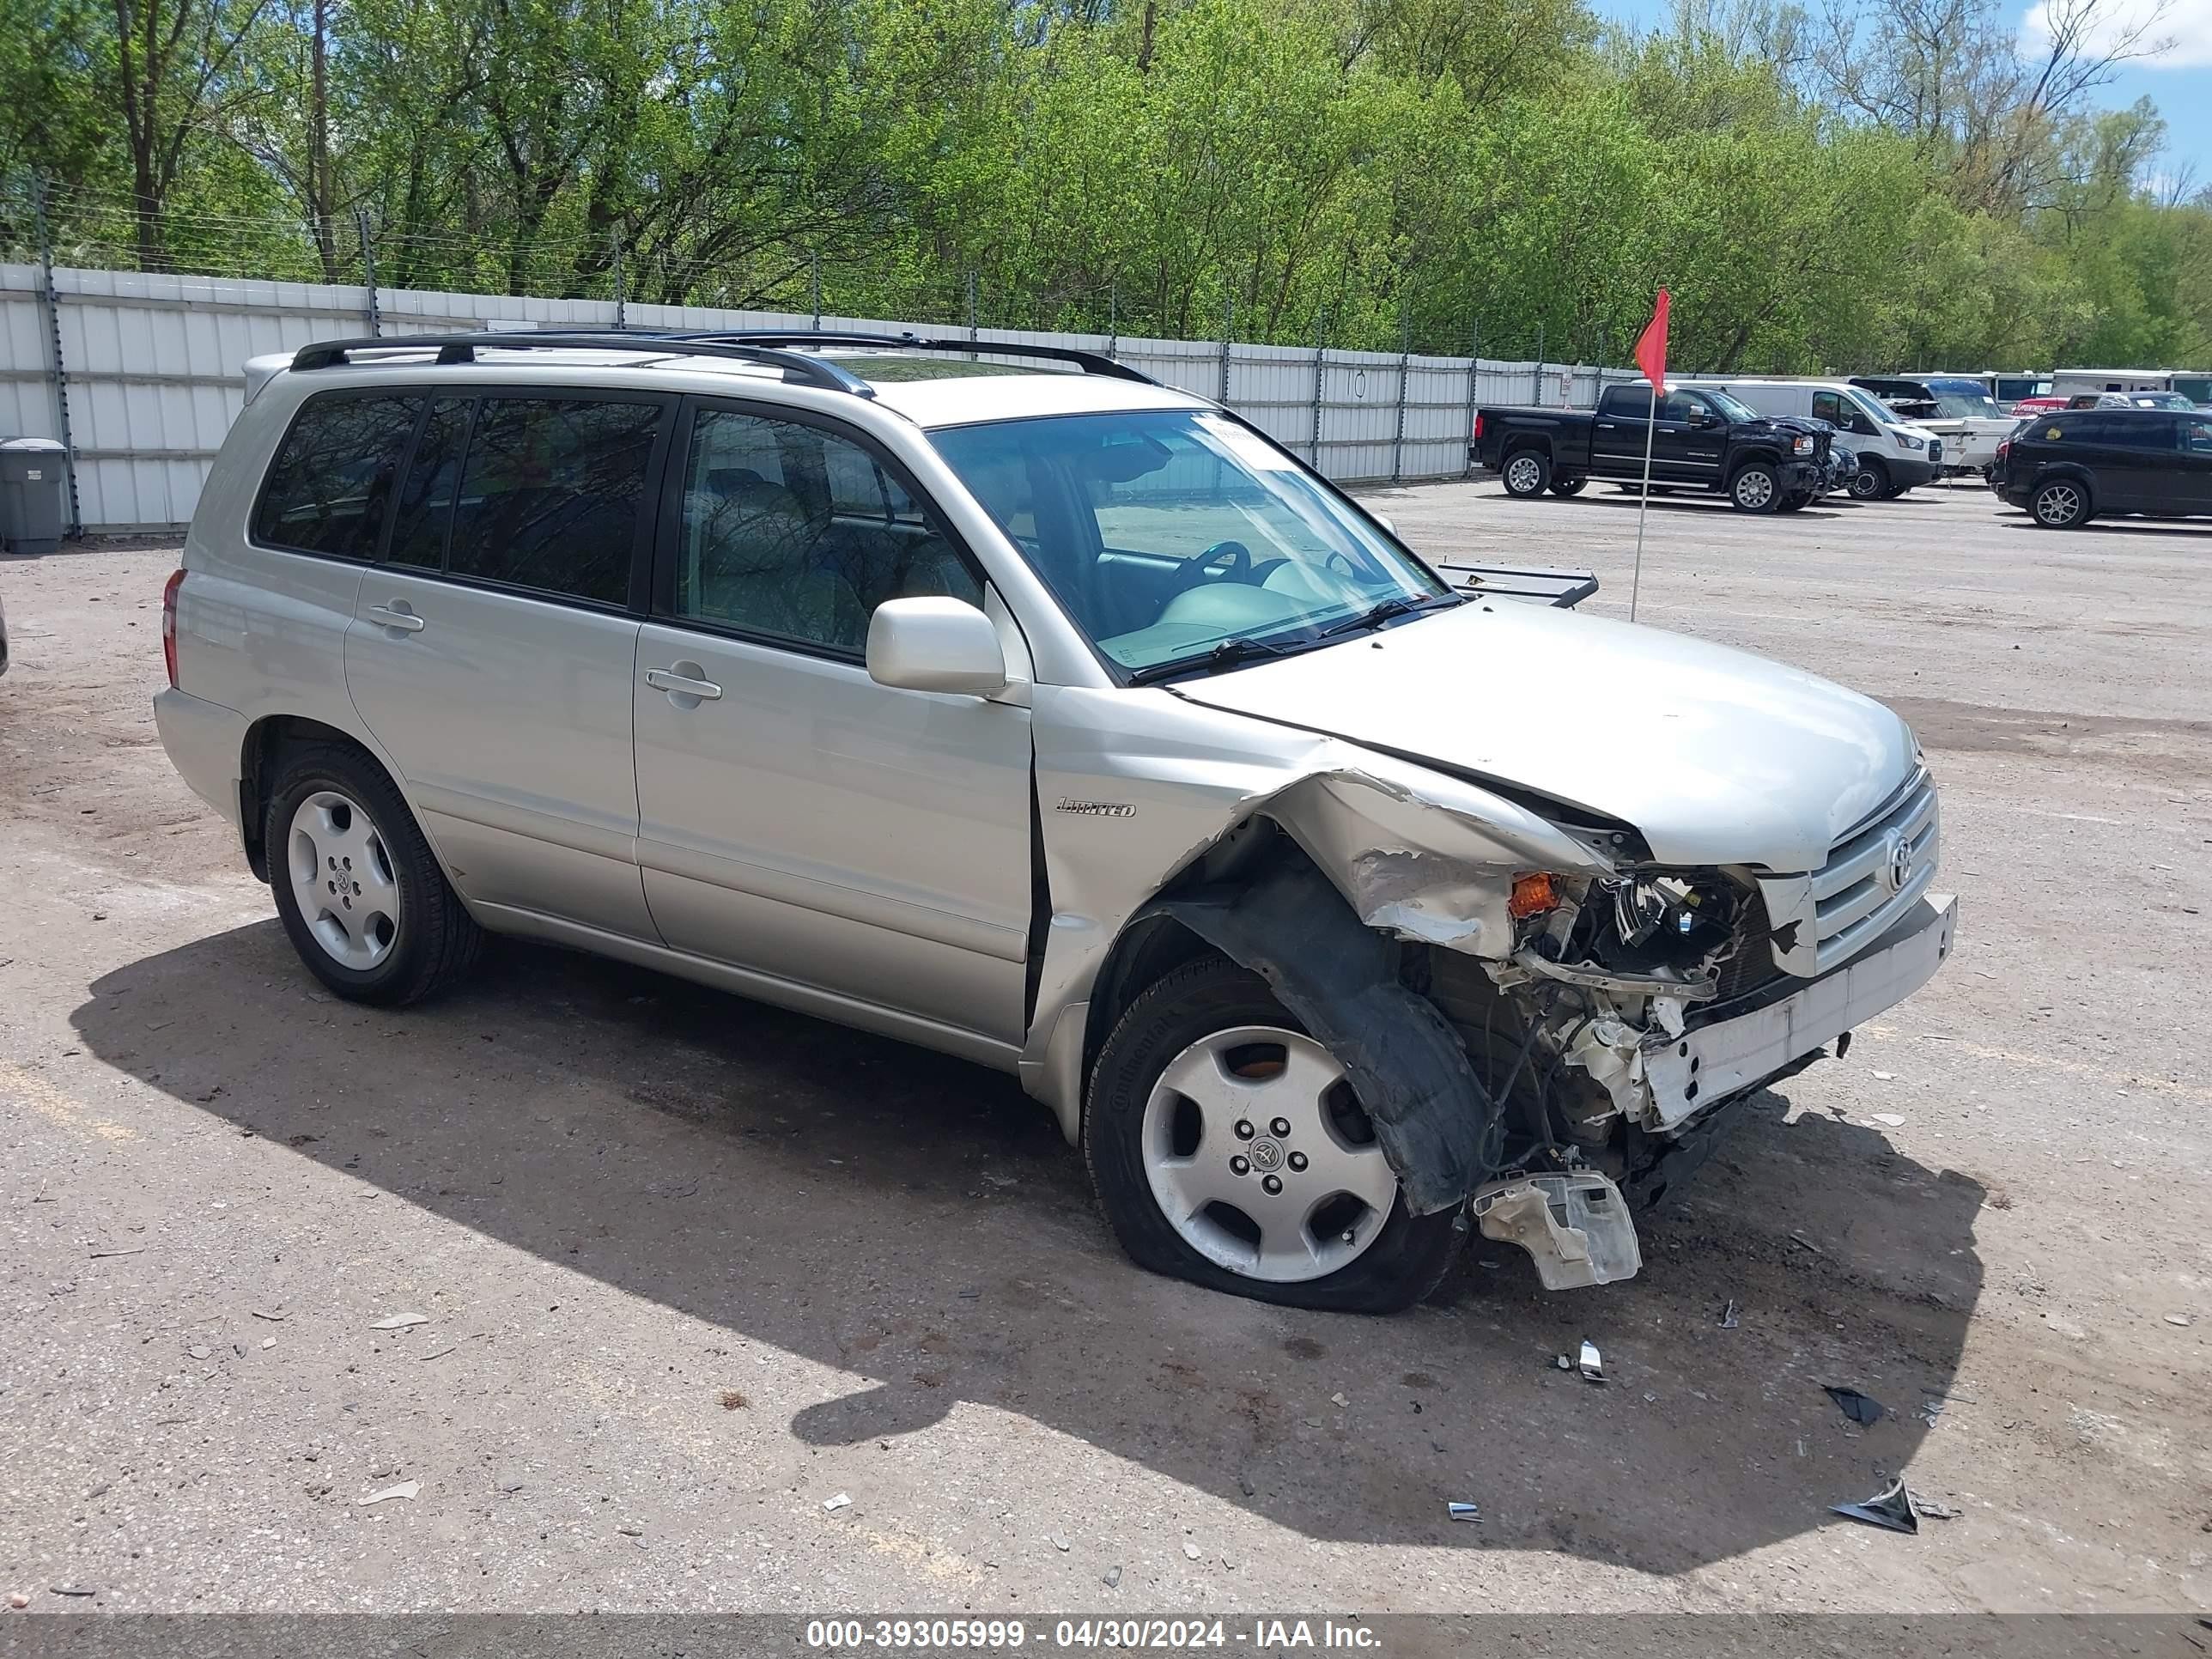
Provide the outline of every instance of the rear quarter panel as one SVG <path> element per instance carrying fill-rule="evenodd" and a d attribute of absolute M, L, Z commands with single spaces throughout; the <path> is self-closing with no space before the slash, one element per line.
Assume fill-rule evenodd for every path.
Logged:
<path fill-rule="evenodd" d="M 246 537 L 249 518 L 266 467 L 303 398 L 280 376 L 242 412 L 224 441 L 198 502 L 186 539 L 176 618 L 179 688 L 253 720 L 278 714 L 314 720 L 368 742 L 344 685 L 342 645 L 368 566 L 257 547 Z"/>

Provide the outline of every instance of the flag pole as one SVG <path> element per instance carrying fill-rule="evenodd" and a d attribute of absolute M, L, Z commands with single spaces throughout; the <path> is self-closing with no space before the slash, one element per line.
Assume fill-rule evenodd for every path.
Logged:
<path fill-rule="evenodd" d="M 1656 407 L 1658 388 L 1655 383 L 1651 388 L 1638 523 L 1630 617 L 1632 623 L 1636 619 L 1640 585 L 1641 562 L 1644 545 L 1645 519 L 1648 509 L 1653 447 L 1653 436 L 1656 428 Z"/>

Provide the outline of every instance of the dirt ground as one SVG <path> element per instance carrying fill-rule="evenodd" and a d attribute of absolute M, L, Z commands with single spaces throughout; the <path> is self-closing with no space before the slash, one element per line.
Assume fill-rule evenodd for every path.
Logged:
<path fill-rule="evenodd" d="M 1757 520 L 1702 502 L 1655 505 L 1643 569 L 1642 619 L 1788 658 L 1893 701 L 1917 725 L 1944 789 L 1946 885 L 1961 893 L 1961 945 L 1934 985 L 1772 1095 L 1644 1237 L 1647 1271 L 1633 1283 L 1547 1297 L 1518 1254 L 1480 1241 L 1430 1305 L 1388 1322 L 1282 1312 L 1146 1277 L 1121 1258 L 1093 1209 L 1079 1161 L 1010 1079 L 618 966 L 525 946 L 500 948 L 462 994 L 397 1016 L 331 1000 L 297 963 L 224 828 L 171 773 L 150 721 L 166 550 L 102 550 L 0 564 L 15 665 L 0 682 L 0 1256 L 7 1339 L 0 1347 L 0 1586 L 43 1607 L 205 1610 L 1613 1609 L 2183 1610 L 2212 1603 L 2211 1094 L 2193 1003 L 2212 978 L 2212 526 L 2043 533 L 1970 489 Z M 1390 491 L 1380 506 L 1425 550 L 1596 567 L 1601 613 L 1626 614 L 1635 513 L 1611 493 L 1520 505 L 1489 485 Z M 1899 1472 L 1960 1515 L 1901 1537 L 1830 1515 Z M 1602 1388 L 1554 1366 L 1586 1336 L 1604 1352 Z M 1857 1387 L 1889 1409 L 1861 1428 L 1821 1390 Z"/>

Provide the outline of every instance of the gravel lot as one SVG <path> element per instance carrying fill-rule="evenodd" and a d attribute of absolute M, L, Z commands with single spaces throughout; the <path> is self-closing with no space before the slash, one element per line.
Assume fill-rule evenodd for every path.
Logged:
<path fill-rule="evenodd" d="M 2191 998 L 2212 982 L 2212 530 L 2123 523 L 2054 535 L 1969 489 L 1753 520 L 1699 501 L 1654 504 L 1641 618 L 1792 659 L 1892 701 L 1916 724 L 1946 791 L 1945 881 L 1962 895 L 1961 946 L 1933 986 L 1759 1106 L 1645 1241 L 1647 1273 L 1629 1285 L 1546 1297 L 1518 1254 L 1480 1242 L 1431 1305 L 1387 1322 L 1298 1314 L 1206 1295 L 1127 1266 L 1094 1213 L 1079 1161 L 1008 1079 L 629 969 L 529 947 L 500 949 L 464 994 L 396 1017 L 331 1000 L 297 963 L 223 828 L 173 777 L 153 732 L 161 588 L 173 549 L 103 550 L 0 565 L 16 663 L 0 684 L 0 1263 L 8 1339 L 0 1353 L 0 1586 L 42 1607 L 294 1610 L 1859 1609 L 2183 1610 L 2211 1603 L 2212 1093 Z M 1618 495 L 1515 504 L 1492 484 L 1388 491 L 1380 504 L 1425 550 L 1596 567 L 1602 613 L 1626 614 L 1635 510 Z M 1962 1514 L 1904 1538 L 1828 1515 L 1899 1472 Z M 1871 1429 L 1846 1420 L 1820 1385 L 1856 1385 L 1891 1408 Z M 1605 1352 L 1605 1388 L 1553 1368 L 1585 1336 Z M 1479 1525 L 1447 1524 L 1450 1499 L 1480 1503 Z"/>

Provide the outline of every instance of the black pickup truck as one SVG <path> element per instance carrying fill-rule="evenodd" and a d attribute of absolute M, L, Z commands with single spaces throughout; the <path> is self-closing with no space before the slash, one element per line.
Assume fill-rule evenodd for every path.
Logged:
<path fill-rule="evenodd" d="M 1678 386 L 1660 399 L 1650 435 L 1650 476 L 1655 487 L 1724 491 L 1734 507 L 1748 513 L 1796 512 L 1830 488 L 1828 423 L 1761 416 L 1719 388 Z M 1500 475 L 1508 493 L 1516 496 L 1573 495 L 1591 478 L 1635 483 L 1643 477 L 1650 393 L 1648 385 L 1638 381 L 1607 387 L 1595 412 L 1525 407 L 1479 409 L 1469 456 L 1480 469 Z"/>

